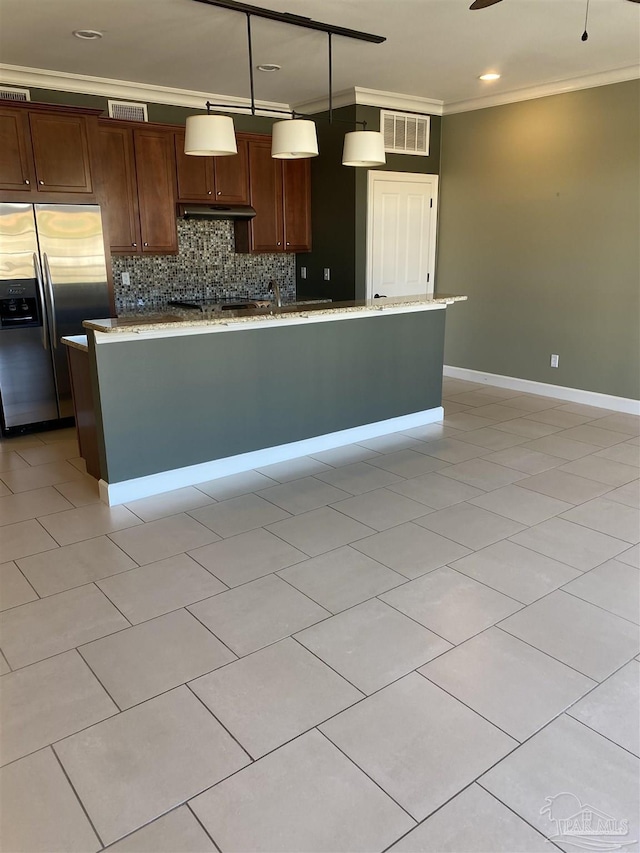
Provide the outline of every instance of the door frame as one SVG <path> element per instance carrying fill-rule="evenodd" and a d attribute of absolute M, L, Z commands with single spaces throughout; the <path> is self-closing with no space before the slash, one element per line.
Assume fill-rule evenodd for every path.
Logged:
<path fill-rule="evenodd" d="M 438 203 L 439 175 L 433 174 L 388 171 L 371 169 L 368 173 L 367 196 L 367 224 L 366 247 L 366 298 L 371 299 L 373 295 L 372 279 L 373 275 L 373 242 L 372 238 L 375 212 L 374 207 L 374 182 L 400 182 L 426 184 L 431 184 L 433 204 L 432 211 L 432 227 L 429 243 L 429 266 L 427 271 L 429 275 L 429 285 L 427 289 L 427 295 L 433 294 L 435 287 L 435 271 Z"/>

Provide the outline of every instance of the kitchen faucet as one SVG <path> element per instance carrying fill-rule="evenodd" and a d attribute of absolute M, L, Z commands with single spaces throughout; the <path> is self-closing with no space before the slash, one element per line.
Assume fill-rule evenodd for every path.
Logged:
<path fill-rule="evenodd" d="M 280 286 L 277 281 L 271 280 L 268 287 L 269 293 L 273 294 L 275 298 L 275 303 L 278 308 L 282 307 L 282 302 L 281 295 Z"/>

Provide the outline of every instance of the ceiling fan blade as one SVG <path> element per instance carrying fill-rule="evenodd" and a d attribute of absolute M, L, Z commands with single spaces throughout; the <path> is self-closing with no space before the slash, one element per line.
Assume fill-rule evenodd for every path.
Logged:
<path fill-rule="evenodd" d="M 502 1 L 500 0 L 474 0 L 474 1 L 469 8 L 472 10 L 476 10 L 486 8 L 495 4 Z M 640 2 L 640 0 L 633 0 L 633 2 Z"/>

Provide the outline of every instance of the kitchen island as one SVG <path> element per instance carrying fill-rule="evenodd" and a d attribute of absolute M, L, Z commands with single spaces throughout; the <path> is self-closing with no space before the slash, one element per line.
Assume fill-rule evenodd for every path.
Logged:
<path fill-rule="evenodd" d="M 378 299 L 358 302 L 284 306 L 280 308 L 195 315 L 170 309 L 172 313 L 86 321 L 88 370 L 93 401 L 101 497 L 112 505 L 439 420 L 442 416 L 441 395 L 445 315 L 447 306 L 466 297 L 439 296 L 430 298 Z"/>

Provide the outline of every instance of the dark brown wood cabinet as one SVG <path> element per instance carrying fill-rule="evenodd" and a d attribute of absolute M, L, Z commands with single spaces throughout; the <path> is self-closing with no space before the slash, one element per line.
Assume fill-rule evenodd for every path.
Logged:
<path fill-rule="evenodd" d="M 172 128 L 130 126 L 105 119 L 99 125 L 99 145 L 103 171 L 105 215 L 112 253 L 122 254 L 175 254 L 178 250 L 175 204 L 176 200 L 173 132 Z"/>
<path fill-rule="evenodd" d="M 238 154 L 218 157 L 203 157 L 184 154 L 184 133 L 178 132 L 175 135 L 175 148 L 178 196 L 178 202 L 201 202 L 239 204 L 249 204 L 249 196 L 248 147 L 246 139 L 238 135 L 237 140 Z"/>
<path fill-rule="evenodd" d="M 8 107 L 0 107 L 0 149 L 2 153 L 0 157 L 0 190 L 31 193 L 34 180 L 34 170 L 29 129 L 28 115 L 25 111 Z"/>
<path fill-rule="evenodd" d="M 311 250 L 310 171 L 310 160 L 280 160 L 271 158 L 271 138 L 263 139 L 251 139 L 248 143 L 249 155 L 250 201 L 256 212 L 256 216 L 248 222 L 236 221 L 236 252 L 306 252 Z"/>

